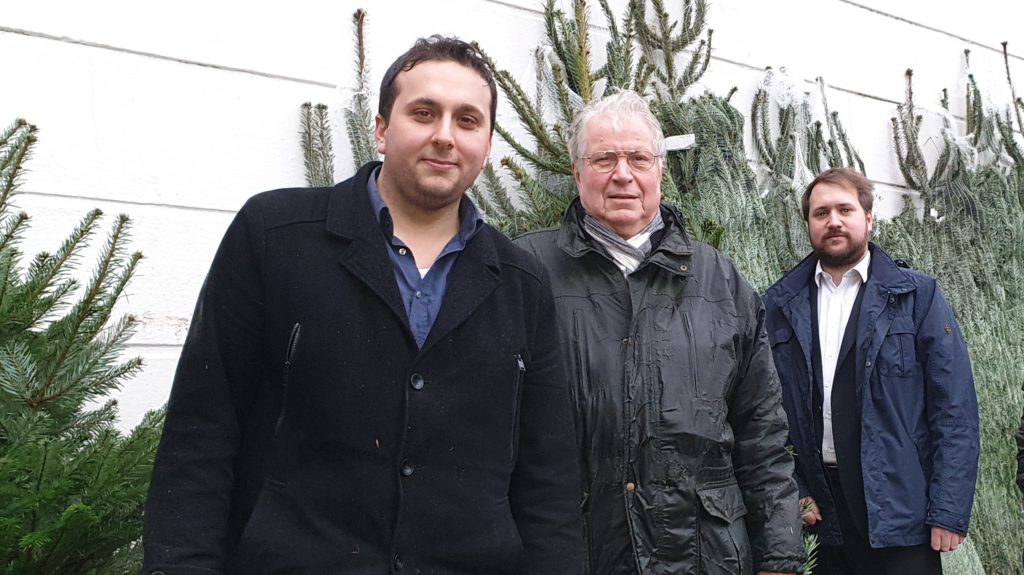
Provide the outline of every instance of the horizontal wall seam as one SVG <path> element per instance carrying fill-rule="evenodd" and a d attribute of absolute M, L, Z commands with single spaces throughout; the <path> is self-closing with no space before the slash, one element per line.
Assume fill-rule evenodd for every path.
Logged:
<path fill-rule="evenodd" d="M 194 206 L 176 204 L 153 202 L 147 202 L 89 196 L 39 192 L 35 192 L 23 190 L 19 190 L 16 195 L 23 196 L 31 196 L 41 198 L 53 198 L 77 200 L 129 206 L 162 208 L 195 212 L 230 214 L 235 214 L 238 210 L 234 209 Z"/>

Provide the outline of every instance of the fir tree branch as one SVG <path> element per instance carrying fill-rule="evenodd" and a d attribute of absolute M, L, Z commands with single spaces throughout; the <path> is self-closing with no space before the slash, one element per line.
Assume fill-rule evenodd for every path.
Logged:
<path fill-rule="evenodd" d="M 369 83 L 369 67 L 365 41 L 367 13 L 360 9 L 353 14 L 353 24 L 355 28 L 356 52 L 356 75 L 357 87 L 350 106 L 343 112 L 347 136 L 351 146 L 356 165 L 362 165 L 371 161 L 379 160 L 379 156 L 374 138 L 374 116 L 370 106 L 371 90 Z M 333 181 L 333 163 L 332 161 L 331 177 Z"/>
<path fill-rule="evenodd" d="M 1002 48 L 1004 63 L 1008 85 L 1010 87 L 1012 107 L 1016 115 L 1018 130 L 1024 135 L 1024 119 L 1022 119 L 1022 112 L 1024 112 L 1024 100 L 1018 97 L 1015 90 L 1009 63 L 1008 46 L 1008 42 L 1004 41 L 1001 44 Z"/>
<path fill-rule="evenodd" d="M 42 388 L 37 390 L 32 402 L 33 408 L 38 408 L 50 396 L 57 377 L 64 371 L 66 362 L 81 345 L 79 338 L 91 339 L 107 320 L 117 299 L 132 275 L 141 257 L 138 253 L 133 254 L 119 271 L 116 267 L 121 259 L 122 244 L 126 240 L 129 224 L 128 216 L 120 215 L 115 222 L 92 276 L 82 296 L 67 316 L 51 324 L 47 332 L 53 343 L 55 352 Z"/>
<path fill-rule="evenodd" d="M 590 50 L 588 16 L 586 0 L 576 0 L 574 6 L 574 20 L 576 37 L 574 44 L 573 59 L 565 63 L 571 64 L 570 69 L 576 77 L 577 91 L 583 101 L 588 102 L 594 98 L 593 87 L 590 71 Z"/>
<path fill-rule="evenodd" d="M 550 138 L 543 121 L 538 111 L 534 109 L 526 93 L 507 71 L 501 70 L 495 72 L 495 79 L 502 89 L 519 118 L 522 124 L 540 148 L 552 155 L 559 155 L 559 149 Z M 506 139 L 505 141 L 511 146 L 517 145 L 514 140 Z"/>

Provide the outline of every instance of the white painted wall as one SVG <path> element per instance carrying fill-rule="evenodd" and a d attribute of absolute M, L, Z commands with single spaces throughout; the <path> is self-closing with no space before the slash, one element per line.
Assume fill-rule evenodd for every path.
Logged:
<path fill-rule="evenodd" d="M 298 106 L 305 101 L 324 102 L 339 110 L 354 89 L 352 12 L 367 9 L 373 85 L 378 84 L 386 66 L 418 37 L 440 32 L 478 41 L 500 65 L 528 84 L 533 75 L 530 52 L 543 39 L 542 0 L 327 1 L 297 0 L 288 3 L 182 0 L 175 2 L 38 0 L 5 4 L 0 12 L 0 56 L 4 73 L 0 93 L 0 125 L 22 116 L 40 127 L 40 139 L 16 204 L 33 216 L 34 227 L 24 247 L 27 253 L 54 249 L 89 208 L 100 207 L 108 214 L 127 213 L 134 219 L 134 247 L 146 255 L 123 308 L 144 320 L 129 352 L 145 358 L 145 372 L 121 391 L 122 427 L 133 427 L 147 410 L 164 404 L 194 302 L 217 243 L 233 214 L 248 196 L 266 189 L 304 184 L 298 136 Z M 1020 34 L 1024 3 L 1001 0 L 976 0 L 968 7 L 952 0 L 716 0 L 710 7 L 715 59 L 701 87 L 722 94 L 736 85 L 735 105 L 745 112 L 765 67 L 785 67 L 800 91 L 815 91 L 814 77 L 826 78 L 830 108 L 838 111 L 883 195 L 880 212 L 893 211 L 902 182 L 892 151 L 889 119 L 903 98 L 905 69 L 914 68 L 917 104 L 927 114 L 926 127 L 936 139 L 941 88 L 950 88 L 955 112 L 963 108 L 962 51 L 970 48 L 972 69 L 986 93 L 1001 107 L 1010 102 L 999 42 L 1009 40 L 1014 77 L 1024 93 L 1024 37 Z M 344 137 L 338 134 L 338 177 L 346 177 L 353 168 Z M 510 127 L 518 124 L 509 106 L 499 105 L 499 121 Z M 595 25 L 604 22 L 595 2 L 590 17 Z M 622 13 L 626 0 L 611 0 L 616 13 Z M 594 57 L 603 59 L 603 47 L 597 42 Z M 571 0 L 560 0 L 570 12 Z"/>

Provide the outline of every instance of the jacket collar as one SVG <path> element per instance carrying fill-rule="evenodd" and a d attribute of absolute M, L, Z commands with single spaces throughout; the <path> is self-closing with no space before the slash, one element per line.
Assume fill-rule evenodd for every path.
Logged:
<path fill-rule="evenodd" d="M 367 183 L 370 176 L 382 163 L 378 162 L 370 162 L 361 167 L 350 180 L 337 184 L 331 191 L 328 202 L 326 229 L 329 233 L 348 239 L 370 237 L 370 232 L 382 233 L 374 215 L 367 189 Z"/>
<path fill-rule="evenodd" d="M 693 252 L 693 247 L 687 235 L 682 218 L 674 208 L 662 203 L 660 207 L 665 226 L 661 231 L 661 238 L 641 267 L 648 263 L 657 265 L 674 274 L 688 276 L 692 274 L 690 268 Z M 583 219 L 585 212 L 577 195 L 563 215 L 563 222 L 557 237 L 557 246 L 570 256 L 578 259 L 589 252 L 599 253 L 604 257 L 609 257 L 594 239 L 584 230 Z"/>
<path fill-rule="evenodd" d="M 886 252 L 873 243 L 869 243 L 871 258 L 868 279 L 864 286 L 876 286 L 879 291 L 898 293 L 903 293 L 913 290 L 915 285 L 907 273 L 893 262 Z M 817 259 L 813 253 L 806 257 L 780 280 L 776 286 L 778 292 L 777 301 L 786 303 L 795 297 L 806 293 L 806 288 L 811 281 L 817 265 Z"/>
<path fill-rule="evenodd" d="M 350 241 L 338 254 L 339 263 L 364 283 L 384 301 L 405 328 L 411 341 L 412 335 L 405 310 L 386 248 L 384 234 L 374 214 L 366 185 L 371 174 L 382 163 L 370 162 L 360 168 L 352 178 L 335 186 L 330 193 L 325 229 L 329 233 Z M 500 283 L 501 261 L 492 235 L 479 229 L 460 253 L 448 277 L 448 284 L 440 312 L 422 348 L 421 353 L 464 321 Z"/>

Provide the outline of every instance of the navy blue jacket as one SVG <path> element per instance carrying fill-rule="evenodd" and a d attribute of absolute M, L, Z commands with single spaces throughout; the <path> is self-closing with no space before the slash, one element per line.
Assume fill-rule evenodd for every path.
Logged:
<path fill-rule="evenodd" d="M 967 531 L 973 500 L 979 452 L 978 413 L 974 383 L 965 342 L 951 310 L 934 279 L 922 273 L 898 267 L 883 250 L 872 244 L 870 272 L 863 296 L 855 343 L 856 391 L 861 411 L 861 453 L 869 536 L 873 548 L 924 544 L 930 540 L 930 526 L 937 526 L 965 535 Z M 813 495 L 825 519 L 815 527 L 823 544 L 836 544 L 841 540 L 814 430 L 811 313 L 809 288 L 817 261 L 812 254 L 770 288 L 764 296 L 767 329 L 783 391 L 784 406 L 789 420 L 791 441 L 796 453 L 796 477 L 802 496 Z"/>

